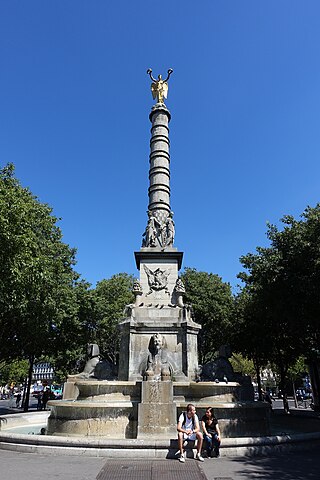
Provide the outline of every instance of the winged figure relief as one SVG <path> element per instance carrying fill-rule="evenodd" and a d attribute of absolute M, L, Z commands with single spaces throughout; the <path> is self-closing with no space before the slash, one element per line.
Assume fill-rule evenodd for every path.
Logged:
<path fill-rule="evenodd" d="M 151 294 L 154 291 L 158 291 L 164 289 L 165 289 L 166 293 L 169 293 L 167 289 L 168 279 L 169 274 L 170 276 L 170 272 L 165 271 L 158 268 L 154 271 L 150 269 L 145 265 L 144 264 L 144 269 L 146 273 L 148 278 L 148 282 L 150 290 L 147 295 Z"/>

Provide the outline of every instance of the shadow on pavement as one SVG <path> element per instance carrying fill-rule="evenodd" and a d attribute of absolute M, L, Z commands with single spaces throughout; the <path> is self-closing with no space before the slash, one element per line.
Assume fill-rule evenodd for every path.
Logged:
<path fill-rule="evenodd" d="M 228 461 L 235 463 L 234 467 L 237 472 L 237 478 L 246 480 L 248 479 L 275 480 L 318 480 L 320 468 L 320 457 L 316 449 L 305 453 L 291 453 L 287 454 L 283 453 L 276 456 L 264 457 L 241 458 L 231 459 Z M 230 478 L 235 477 L 232 474 Z"/>
<path fill-rule="evenodd" d="M 270 422 L 271 434 L 274 435 L 286 434 L 303 433 L 307 433 L 320 432 L 320 418 L 319 414 L 314 412 L 311 410 L 290 409 L 290 414 L 286 414 L 283 410 L 275 410 L 271 413 Z"/>

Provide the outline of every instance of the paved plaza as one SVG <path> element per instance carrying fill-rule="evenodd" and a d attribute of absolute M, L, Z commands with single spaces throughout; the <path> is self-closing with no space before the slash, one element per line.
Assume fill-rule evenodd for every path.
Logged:
<path fill-rule="evenodd" d="M 123 459 L 115 460 L 111 459 L 73 456 L 60 456 L 18 453 L 10 451 L 0 450 L 0 479 L 8 478 L 32 480 L 122 480 L 245 480 L 257 479 L 262 480 L 319 480 L 320 458 L 318 450 L 314 449 L 306 453 L 290 453 L 267 457 L 241 458 L 237 457 L 231 458 L 207 459 L 202 463 L 188 459 L 184 465 L 175 460 L 129 460 Z"/>

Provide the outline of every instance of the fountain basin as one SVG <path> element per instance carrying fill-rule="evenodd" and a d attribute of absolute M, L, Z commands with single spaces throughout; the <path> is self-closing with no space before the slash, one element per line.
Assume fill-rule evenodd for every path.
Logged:
<path fill-rule="evenodd" d="M 122 438 L 137 438 L 138 406 L 138 402 L 124 401 L 85 401 L 81 400 L 73 401 L 58 401 L 50 401 L 49 404 L 51 411 L 48 421 L 47 430 L 49 435 L 80 436 L 98 436 L 117 439 Z"/>
<path fill-rule="evenodd" d="M 138 431 L 145 430 L 145 420 L 149 417 L 150 431 L 157 430 L 159 438 L 162 423 L 154 412 L 156 405 L 141 406 L 145 404 L 142 398 L 142 381 L 119 381 L 77 380 L 74 384 L 77 398 L 73 400 L 51 401 L 47 404 L 52 410 L 48 421 L 48 431 L 49 435 L 80 436 L 88 437 L 93 436 L 117 439 L 133 439 L 139 437 Z M 171 383 L 173 390 L 173 397 L 169 400 L 162 399 L 162 402 L 169 402 L 174 410 L 171 423 L 175 423 L 181 411 L 185 410 L 188 403 L 192 403 L 196 406 L 199 419 L 203 416 L 207 407 L 213 407 L 220 426 L 223 438 L 261 435 L 265 436 L 270 433 L 269 427 L 270 405 L 260 402 L 237 402 L 240 385 L 235 382 L 224 383 L 206 382 L 160 382 L 163 386 L 168 383 L 167 388 Z M 172 431 L 176 429 L 172 427 L 168 433 L 168 438 L 172 438 Z M 142 415 L 139 419 L 139 410 Z"/>
<path fill-rule="evenodd" d="M 103 401 L 107 402 L 122 401 L 128 400 L 129 401 L 140 401 L 141 393 L 141 382 L 129 381 L 111 381 L 105 380 L 101 381 L 95 380 L 85 380 L 76 382 L 75 384 L 79 392 L 77 400 L 88 400 L 93 402 L 97 401 L 99 402 Z"/>
<path fill-rule="evenodd" d="M 183 401 L 187 403 L 203 403 L 209 406 L 213 403 L 220 402 L 236 402 L 239 398 L 237 392 L 239 388 L 239 384 L 235 382 L 226 383 L 204 382 L 174 382 L 174 401 Z"/>
<path fill-rule="evenodd" d="M 0 449 L 4 449 L 18 452 L 60 455 L 76 455 L 111 458 L 142 458 L 146 459 L 157 458 L 177 458 L 178 451 L 176 439 L 151 439 L 147 440 L 131 439 L 112 439 L 100 437 L 76 437 L 41 435 L 31 435 L 12 433 L 9 428 L 13 425 L 42 425 L 43 421 L 51 412 L 34 412 L 0 416 Z M 313 433 L 297 433 L 258 437 L 224 438 L 220 450 L 221 456 L 268 455 L 278 452 L 307 450 L 320 445 L 320 432 Z"/>

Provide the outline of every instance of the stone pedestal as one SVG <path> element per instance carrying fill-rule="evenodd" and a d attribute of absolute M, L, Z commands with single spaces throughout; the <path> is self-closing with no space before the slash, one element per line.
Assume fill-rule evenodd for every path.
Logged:
<path fill-rule="evenodd" d="M 138 407 L 138 439 L 154 437 L 157 438 L 174 438 L 176 435 L 176 405 L 173 401 L 173 383 L 170 381 L 160 381 L 153 380 L 142 382 L 141 398 L 141 402 Z"/>
<path fill-rule="evenodd" d="M 142 380 L 147 366 L 148 357 L 150 353 L 150 339 L 155 333 L 159 333 L 164 339 L 164 352 L 168 362 L 171 374 L 171 380 L 178 381 L 191 381 L 197 378 L 198 370 L 197 336 L 201 326 L 193 321 L 188 307 L 183 305 L 176 292 L 176 285 L 183 254 L 172 247 L 163 249 L 157 248 L 143 248 L 135 254 L 137 267 L 140 271 L 140 288 L 139 303 L 128 307 L 128 311 L 130 315 L 119 324 L 121 335 L 118 380 Z"/>
<path fill-rule="evenodd" d="M 164 345 L 163 349 L 169 366 L 172 380 L 177 381 L 191 381 L 197 379 L 198 371 L 197 336 L 201 326 L 194 322 L 186 308 L 175 308 L 167 306 L 162 308 L 156 307 L 143 307 L 133 307 L 131 316 L 120 323 L 121 335 L 119 362 L 119 380 L 142 380 L 147 367 L 148 358 L 150 355 L 149 347 L 151 338 L 154 333 L 160 333 L 164 339 Z"/>

